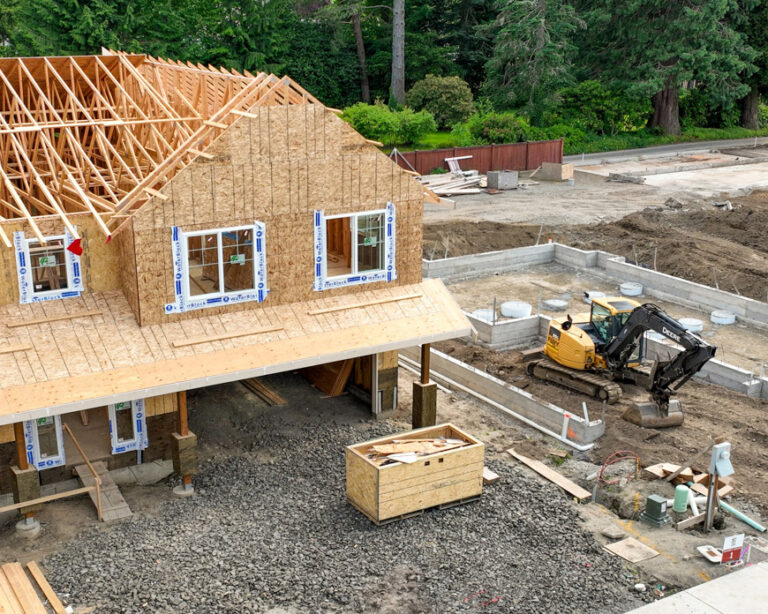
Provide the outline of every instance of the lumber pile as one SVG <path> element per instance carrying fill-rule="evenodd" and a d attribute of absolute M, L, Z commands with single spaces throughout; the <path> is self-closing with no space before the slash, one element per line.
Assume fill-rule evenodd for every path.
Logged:
<path fill-rule="evenodd" d="M 432 175 L 426 175 L 419 177 L 419 181 L 430 191 L 437 196 L 449 196 L 454 195 L 477 194 L 481 193 L 480 185 L 485 182 L 486 176 L 475 173 L 471 174 L 468 172 L 460 175 L 454 174 Z"/>
<path fill-rule="evenodd" d="M 32 561 L 27 564 L 28 573 L 32 578 L 42 594 L 42 598 L 19 563 L 11 563 L 3 564 L 0 568 L 0 612 L 18 614 L 45 614 L 49 611 L 45 606 L 45 600 L 55 614 L 66 614 L 67 610 L 51 587 L 37 563 Z"/>
<path fill-rule="evenodd" d="M 374 444 L 368 450 L 366 456 L 375 464 L 381 466 L 395 462 L 412 463 L 424 457 L 454 449 L 460 448 L 473 443 L 464 439 L 439 437 L 434 438 L 414 439 L 395 439 L 383 444 Z"/>
<path fill-rule="evenodd" d="M 661 463 L 644 468 L 643 472 L 645 476 L 651 479 L 664 479 L 670 481 L 675 485 L 692 483 L 691 490 L 700 495 L 706 495 L 711 478 L 709 473 L 695 471 L 690 467 L 681 467 L 677 465 L 669 463 Z M 730 494 L 734 491 L 733 479 L 729 476 L 727 477 L 718 477 L 718 497 L 723 497 Z M 671 480 L 668 479 L 674 475 Z"/>

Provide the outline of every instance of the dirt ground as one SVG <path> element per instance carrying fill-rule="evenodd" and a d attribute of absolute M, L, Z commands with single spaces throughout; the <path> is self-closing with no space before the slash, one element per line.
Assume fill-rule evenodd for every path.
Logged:
<path fill-rule="evenodd" d="M 530 245 L 550 239 L 581 249 L 599 249 L 620 255 L 633 262 L 656 269 L 665 273 L 765 301 L 768 297 L 768 236 L 765 231 L 768 226 L 768 192 L 756 192 L 748 196 L 732 199 L 733 211 L 723 211 L 701 200 L 687 201 L 681 209 L 671 209 L 658 202 L 647 201 L 648 208 L 631 213 L 622 219 L 594 224 L 562 222 L 558 216 L 536 223 L 511 223 L 494 221 L 495 211 L 469 216 L 461 221 L 434 221 L 428 214 L 425 218 L 424 243 L 424 258 L 441 258 Z M 594 218 L 600 210 L 613 209 L 611 203 L 612 195 L 604 186 L 601 199 L 592 201 L 586 218 Z"/>

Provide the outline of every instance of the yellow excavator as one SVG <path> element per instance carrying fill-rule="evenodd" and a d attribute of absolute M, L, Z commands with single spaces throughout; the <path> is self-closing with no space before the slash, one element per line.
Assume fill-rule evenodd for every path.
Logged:
<path fill-rule="evenodd" d="M 670 399 L 672 395 L 714 356 L 716 348 L 685 328 L 656 305 L 649 303 L 643 304 L 624 297 L 592 298 L 590 312 L 551 320 L 542 356 L 528 363 L 527 370 L 530 375 L 560 384 L 612 404 L 622 396 L 622 387 L 616 382 L 623 380 L 645 387 L 651 394 L 652 402 L 636 404 L 622 415 L 625 420 L 646 428 L 658 428 L 681 425 L 684 416 L 679 401 Z M 668 360 L 651 362 L 644 360 L 645 331 L 654 331 L 682 346 L 682 351 Z"/>

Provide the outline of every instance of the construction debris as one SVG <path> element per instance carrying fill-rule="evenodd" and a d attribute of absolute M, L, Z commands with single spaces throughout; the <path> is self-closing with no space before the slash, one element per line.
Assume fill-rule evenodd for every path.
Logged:
<path fill-rule="evenodd" d="M 492 484 L 498 482 L 500 478 L 498 474 L 488 468 L 489 467 L 483 467 L 483 480 L 484 484 Z"/>
<path fill-rule="evenodd" d="M 653 558 L 659 554 L 657 551 L 643 544 L 635 538 L 629 537 L 621 541 L 604 546 L 605 550 L 630 562 L 634 563 Z"/>
<path fill-rule="evenodd" d="M 486 179 L 485 175 L 479 175 L 474 171 L 470 171 L 476 174 L 467 176 L 464 172 L 459 177 L 453 174 L 427 175 L 419 177 L 419 181 L 424 185 L 433 193 L 438 196 L 464 195 L 467 194 L 477 194 L 481 193 L 480 184 Z"/>

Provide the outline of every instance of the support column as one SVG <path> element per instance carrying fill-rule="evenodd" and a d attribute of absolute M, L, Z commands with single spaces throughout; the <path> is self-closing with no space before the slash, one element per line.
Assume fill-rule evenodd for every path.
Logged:
<path fill-rule="evenodd" d="M 25 501 L 40 498 L 40 485 L 38 473 L 35 467 L 30 467 L 27 456 L 24 434 L 23 423 L 14 423 L 14 430 L 17 458 L 17 465 L 11 467 L 12 487 L 15 504 Z M 34 538 L 40 533 L 40 525 L 34 514 L 42 508 L 42 504 L 38 504 L 19 509 L 24 518 L 16 524 L 17 533 L 25 537 Z"/>
<path fill-rule="evenodd" d="M 435 383 L 430 383 L 429 379 L 430 365 L 430 344 L 425 344 L 421 346 L 421 374 L 420 381 L 414 382 L 413 387 L 412 428 L 419 428 L 436 425 L 436 399 L 437 387 Z"/>
<path fill-rule="evenodd" d="M 186 390 L 177 393 L 178 407 L 178 432 L 172 434 L 171 442 L 174 471 L 181 476 L 182 484 L 174 488 L 174 494 L 184 497 L 194 495 L 194 489 L 192 485 L 192 475 L 197 472 L 196 435 L 188 430 L 188 420 Z"/>

